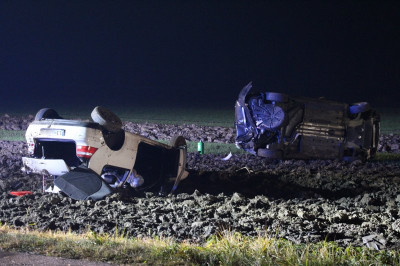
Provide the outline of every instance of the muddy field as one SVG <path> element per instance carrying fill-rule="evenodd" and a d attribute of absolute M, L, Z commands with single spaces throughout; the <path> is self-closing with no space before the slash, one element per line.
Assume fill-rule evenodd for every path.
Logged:
<path fill-rule="evenodd" d="M 43 230 L 50 229 L 70 230 L 80 232 L 91 230 L 99 232 L 113 232 L 117 229 L 131 236 L 170 236 L 179 240 L 204 241 L 211 235 L 227 230 L 240 232 L 246 235 L 268 234 L 288 239 L 297 243 L 314 242 L 324 240 L 335 241 L 342 245 L 363 245 L 363 237 L 371 236 L 380 248 L 400 249 L 400 161 L 372 161 L 364 164 L 358 161 L 351 163 L 335 161 L 270 161 L 247 154 L 235 155 L 228 161 L 221 161 L 222 155 L 207 155 L 189 154 L 190 176 L 181 183 L 176 195 L 161 197 L 154 193 L 136 194 L 124 189 L 100 201 L 75 201 L 60 194 L 42 194 L 42 177 L 37 175 L 27 175 L 21 172 L 21 158 L 28 150 L 23 142 L 0 141 L 0 222 L 20 227 L 29 227 Z M 156 139 L 166 139 L 175 134 L 182 134 L 189 140 L 197 141 L 200 137 L 213 142 L 231 142 L 234 135 L 233 129 L 190 126 L 137 125 L 125 123 L 125 129 Z M 1 117 L 0 129 L 24 130 L 32 117 L 21 118 Z M 382 135 L 379 151 L 399 153 L 400 136 L 396 135 Z M 15 198 L 8 193 L 13 190 L 31 190 L 35 194 Z"/>

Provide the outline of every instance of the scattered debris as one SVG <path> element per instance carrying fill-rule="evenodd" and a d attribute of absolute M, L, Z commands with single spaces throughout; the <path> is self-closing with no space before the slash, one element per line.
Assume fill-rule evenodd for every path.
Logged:
<path fill-rule="evenodd" d="M 204 143 L 202 139 L 197 143 L 197 150 L 199 154 L 204 154 Z"/>
<path fill-rule="evenodd" d="M 230 159 L 231 159 L 232 155 L 232 152 L 230 152 L 227 156 L 221 159 L 221 160 L 226 161 Z"/>
<path fill-rule="evenodd" d="M 250 173 L 248 174 L 255 172 L 249 168 L 246 166 L 241 168 L 235 171 L 240 173 L 241 172 L 245 172 Z"/>
<path fill-rule="evenodd" d="M 14 196 L 22 196 L 32 194 L 34 193 L 30 191 L 11 191 L 10 194 Z"/>
<path fill-rule="evenodd" d="M 370 249 L 381 250 L 385 248 L 386 246 L 387 241 L 386 240 L 382 235 L 372 234 L 373 235 L 369 235 L 362 238 L 363 242 L 364 245 Z"/>

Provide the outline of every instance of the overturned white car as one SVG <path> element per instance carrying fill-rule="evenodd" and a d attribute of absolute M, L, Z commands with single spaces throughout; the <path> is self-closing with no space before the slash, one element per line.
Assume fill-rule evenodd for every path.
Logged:
<path fill-rule="evenodd" d="M 175 191 L 180 181 L 187 177 L 186 164 L 187 151 L 186 140 L 181 136 L 172 137 L 169 145 L 152 140 L 139 135 L 126 132 L 122 129 L 122 122 L 114 113 L 102 107 L 97 106 L 93 111 L 91 117 L 93 121 L 89 122 L 62 119 L 53 109 L 47 108 L 41 109 L 37 114 L 34 121 L 30 124 L 26 132 L 26 138 L 28 145 L 29 157 L 22 157 L 25 171 L 42 174 L 48 179 L 54 179 L 54 187 L 43 187 L 48 191 L 60 190 L 74 199 L 99 199 L 113 192 L 114 188 L 127 186 L 139 191 L 150 190 L 157 190 L 162 194 L 167 194 Z"/>

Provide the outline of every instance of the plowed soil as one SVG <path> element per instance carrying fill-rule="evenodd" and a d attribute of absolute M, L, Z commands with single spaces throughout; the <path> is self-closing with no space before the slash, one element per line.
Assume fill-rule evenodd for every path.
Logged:
<path fill-rule="evenodd" d="M 345 162 L 316 160 L 310 161 L 272 161 L 246 154 L 234 154 L 229 161 L 220 160 L 224 155 L 202 155 L 190 153 L 188 164 L 190 176 L 181 183 L 175 194 L 163 198 L 152 192 L 138 194 L 126 189 L 122 189 L 100 201 L 75 201 L 61 194 L 42 193 L 42 175 L 28 175 L 21 171 L 21 157 L 27 153 L 26 143 L 20 142 L 0 141 L 0 222 L 19 227 L 27 227 L 43 230 L 70 230 L 78 232 L 92 231 L 113 233 L 117 229 L 130 236 L 165 236 L 197 242 L 202 242 L 212 235 L 227 230 L 240 232 L 245 235 L 269 234 L 299 243 L 315 242 L 324 240 L 335 241 L 341 245 L 362 246 L 364 237 L 370 236 L 377 241 L 379 248 L 400 249 L 400 161 Z M 205 127 L 188 126 L 140 125 L 125 122 L 125 129 L 156 139 L 161 139 L 181 133 L 188 139 L 195 141 L 201 138 L 215 142 L 232 142 L 233 129 Z M 24 130 L 32 117 L 20 118 L 2 117 L 0 128 Z M 382 135 L 379 151 L 399 153 L 399 139 L 398 135 Z M 34 193 L 19 198 L 8 194 L 12 190 L 28 190 Z"/>

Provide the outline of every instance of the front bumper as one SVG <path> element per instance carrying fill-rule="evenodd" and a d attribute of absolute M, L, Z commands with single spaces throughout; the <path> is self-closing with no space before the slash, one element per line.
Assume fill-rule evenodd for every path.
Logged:
<path fill-rule="evenodd" d="M 235 105 L 235 116 L 236 138 L 235 143 L 237 147 L 243 149 L 249 153 L 256 154 L 254 150 L 254 141 L 253 143 L 254 138 L 258 133 L 256 126 L 251 118 L 250 112 L 245 102 L 245 99 L 253 84 L 250 83 L 244 87 L 241 91 Z"/>

